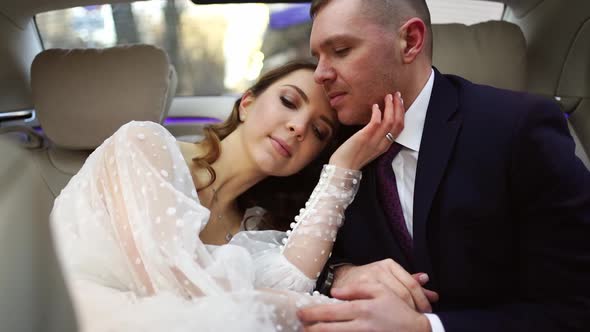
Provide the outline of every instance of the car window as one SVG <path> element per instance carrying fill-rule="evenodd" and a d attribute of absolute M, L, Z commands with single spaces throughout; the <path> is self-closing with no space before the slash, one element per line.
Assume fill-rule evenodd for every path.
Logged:
<path fill-rule="evenodd" d="M 121 44 L 144 43 L 156 45 L 166 50 L 177 72 L 178 78 L 177 96 L 223 95 L 242 91 L 254 81 L 261 72 L 294 59 L 310 57 L 308 38 L 310 31 L 309 4 L 244 4 L 196 5 L 188 0 L 153 0 L 130 3 L 79 7 L 43 13 L 36 16 L 37 26 L 45 48 L 102 48 Z M 429 0 L 433 23 L 457 22 L 466 24 L 501 19 L 504 4 L 488 1 L 459 0 Z"/>

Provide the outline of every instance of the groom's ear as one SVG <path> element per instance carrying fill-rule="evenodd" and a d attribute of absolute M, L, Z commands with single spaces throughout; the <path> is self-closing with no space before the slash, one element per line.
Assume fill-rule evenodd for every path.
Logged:
<path fill-rule="evenodd" d="M 240 101 L 239 106 L 239 113 L 240 121 L 244 122 L 246 118 L 249 110 L 255 99 L 254 95 L 252 93 L 249 89 L 243 95 Z"/>
<path fill-rule="evenodd" d="M 408 64 L 414 62 L 418 55 L 424 51 L 426 43 L 427 28 L 424 22 L 418 18 L 411 18 L 404 24 L 403 24 L 399 30 L 399 35 L 400 49 L 403 63 Z"/>

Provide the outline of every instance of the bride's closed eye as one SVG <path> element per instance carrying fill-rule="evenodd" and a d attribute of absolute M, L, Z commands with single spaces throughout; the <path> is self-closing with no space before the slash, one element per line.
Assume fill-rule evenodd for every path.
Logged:
<path fill-rule="evenodd" d="M 285 95 L 281 95 L 280 98 L 282 104 L 286 107 L 293 110 L 297 108 L 297 106 L 294 100 L 290 97 Z"/>
<path fill-rule="evenodd" d="M 287 95 L 282 95 L 278 98 L 280 98 L 282 104 L 286 107 L 290 109 L 295 110 L 298 108 L 297 103 L 293 98 Z M 325 140 L 329 133 L 329 131 L 325 130 L 322 129 L 321 126 L 316 125 L 312 125 L 312 130 L 314 134 L 318 140 L 323 141 Z"/>
<path fill-rule="evenodd" d="M 312 128 L 313 131 L 315 136 L 321 141 L 324 141 L 328 135 L 330 133 L 326 133 L 326 131 L 324 131 L 318 126 L 314 125 Z"/>

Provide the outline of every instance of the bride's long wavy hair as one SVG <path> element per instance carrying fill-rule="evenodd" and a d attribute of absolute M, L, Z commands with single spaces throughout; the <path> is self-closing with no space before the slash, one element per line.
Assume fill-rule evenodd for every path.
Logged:
<path fill-rule="evenodd" d="M 296 174 L 286 177 L 268 177 L 255 185 L 237 198 L 238 207 L 244 212 L 248 207 L 259 206 L 268 211 L 264 216 L 261 228 L 268 229 L 286 230 L 300 208 L 304 206 L 319 177 L 322 165 L 326 163 L 336 146 L 334 139 L 320 155 L 309 165 Z M 210 125 L 204 128 L 204 139 L 199 142 L 205 149 L 205 154 L 192 159 L 196 167 L 206 169 L 210 176 L 210 182 L 197 189 L 202 190 L 210 186 L 216 180 L 216 174 L 211 165 L 219 158 L 221 151 L 220 141 L 232 133 L 240 124 L 239 111 L 240 97 L 234 103 L 230 116 L 223 122 Z M 261 76 L 254 85 L 247 90 L 256 98 L 277 81 L 297 70 L 307 70 L 314 71 L 316 67 L 315 63 L 304 61 L 294 61 L 269 71 Z"/>

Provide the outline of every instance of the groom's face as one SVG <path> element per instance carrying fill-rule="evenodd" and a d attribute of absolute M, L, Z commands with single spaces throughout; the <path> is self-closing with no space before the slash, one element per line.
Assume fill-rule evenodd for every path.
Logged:
<path fill-rule="evenodd" d="M 383 101 L 386 94 L 395 92 L 394 88 L 399 80 L 396 74 L 401 67 L 401 56 L 399 44 L 399 39 L 396 32 L 377 23 L 361 11 L 361 0 L 333 0 L 324 6 L 317 14 L 314 20 L 310 40 L 310 46 L 312 53 L 318 60 L 318 66 L 314 74 L 314 78 L 318 84 L 322 84 L 332 107 L 336 109 L 339 121 L 348 125 L 369 123 L 371 114 L 371 106 L 377 102 L 383 110 Z"/>

